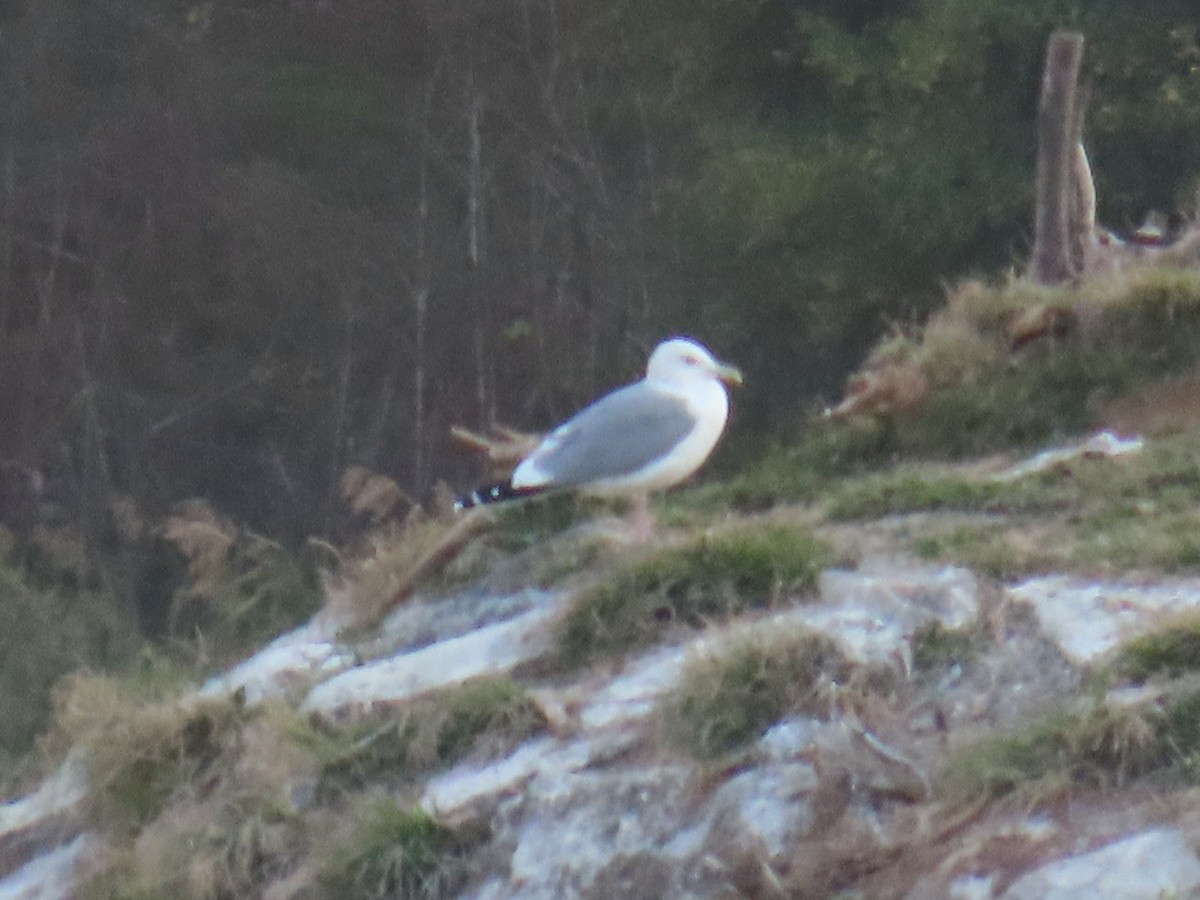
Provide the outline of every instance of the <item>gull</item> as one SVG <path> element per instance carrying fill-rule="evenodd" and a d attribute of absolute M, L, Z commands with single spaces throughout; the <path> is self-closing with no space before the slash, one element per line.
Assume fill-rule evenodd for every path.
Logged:
<path fill-rule="evenodd" d="M 676 485 L 694 473 L 711 454 L 724 430 L 730 409 L 726 385 L 742 384 L 740 370 L 717 360 L 703 345 L 689 338 L 674 337 L 659 344 L 649 358 L 645 378 L 608 393 L 557 427 L 517 465 L 509 481 L 484 486 L 455 500 L 456 510 L 566 490 L 601 496 L 631 496 L 635 505 L 635 521 L 641 531 L 649 531 L 648 493 Z"/>

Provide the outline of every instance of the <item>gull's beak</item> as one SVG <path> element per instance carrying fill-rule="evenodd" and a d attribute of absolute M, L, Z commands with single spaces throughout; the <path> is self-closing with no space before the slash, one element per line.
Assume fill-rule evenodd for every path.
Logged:
<path fill-rule="evenodd" d="M 714 371 L 717 378 L 730 386 L 741 386 L 744 382 L 743 376 L 740 370 L 734 366 L 718 362 Z"/>

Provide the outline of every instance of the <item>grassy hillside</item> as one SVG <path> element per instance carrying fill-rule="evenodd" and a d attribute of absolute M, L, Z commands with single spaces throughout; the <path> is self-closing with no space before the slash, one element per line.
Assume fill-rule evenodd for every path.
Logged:
<path fill-rule="evenodd" d="M 615 669 L 649 650 L 731 623 L 769 616 L 812 594 L 821 570 L 877 551 L 965 564 L 991 585 L 1047 572 L 1154 577 L 1200 571 L 1200 405 L 1186 388 L 1200 369 L 1200 275 L 1148 268 L 1100 283 L 1046 291 L 1022 283 L 961 285 L 925 326 L 891 334 L 864 363 L 864 372 L 918 371 L 926 389 L 914 400 L 835 420 L 817 412 L 794 444 L 776 447 L 731 477 L 686 488 L 659 501 L 660 537 L 645 548 L 615 548 L 576 526 L 604 514 L 603 508 L 566 499 L 502 510 L 490 530 L 453 530 L 453 552 L 438 555 L 455 523 L 430 517 L 386 524 L 352 546 L 325 550 L 342 561 L 342 582 L 325 600 L 348 627 L 342 638 L 369 648 L 375 625 L 418 570 L 431 597 L 478 583 L 498 596 L 526 587 L 568 586 L 545 656 L 529 670 L 472 680 L 342 722 L 304 715 L 283 700 L 248 706 L 242 697 L 179 700 L 182 688 L 311 616 L 321 597 L 310 564 L 195 507 L 145 531 L 163 552 L 137 582 L 168 593 L 169 621 L 151 634 L 113 586 L 90 582 L 46 542 L 11 549 L 0 582 L 10 598 L 0 640 L 0 698 L 21 698 L 8 717 L 9 778 L 33 778 L 74 750 L 88 759 L 91 783 L 85 818 L 110 849 L 89 897 L 242 897 L 289 878 L 324 897 L 451 896 L 470 876 L 472 855 L 489 836 L 433 818 L 415 802 L 426 779 L 462 759 L 503 755 L 529 736 L 570 732 L 570 714 L 546 700 L 547 691 Z M 767 728 L 787 715 L 864 717 L 935 690 L 939 677 L 997 649 L 983 622 L 958 631 L 931 624 L 912 633 L 909 668 L 860 664 L 817 631 L 761 629 L 688 658 L 678 687 L 655 712 L 654 752 L 715 772 L 732 765 Z M 1095 704 L 985 738 L 947 760 L 933 788 L 938 803 L 976 802 L 979 797 L 1040 797 L 1139 781 L 1190 783 L 1196 752 L 1196 694 L 1181 687 L 1160 707 Z M 1196 627 L 1190 618 L 1130 644 L 1097 678 L 1108 684 L 1135 684 L 1196 669 Z M 1103 425 L 1147 431 L 1143 447 L 1118 459 L 1080 453 L 1026 474 L 1005 474 L 1035 448 L 1072 442 Z M 1030 311 L 1050 310 L 1043 334 L 1014 333 Z"/>

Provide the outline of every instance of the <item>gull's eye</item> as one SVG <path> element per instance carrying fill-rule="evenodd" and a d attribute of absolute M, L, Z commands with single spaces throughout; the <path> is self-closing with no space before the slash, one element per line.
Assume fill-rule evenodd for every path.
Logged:
<path fill-rule="evenodd" d="M 689 366 L 694 366 L 700 363 L 697 357 L 691 355 L 683 357 L 684 363 Z"/>

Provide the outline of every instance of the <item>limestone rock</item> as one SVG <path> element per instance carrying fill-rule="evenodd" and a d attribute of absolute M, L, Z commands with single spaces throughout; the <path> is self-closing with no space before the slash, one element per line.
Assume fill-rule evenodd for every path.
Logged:
<path fill-rule="evenodd" d="M 1002 896 L 1002 900 L 1155 900 L 1159 898 L 1192 896 L 1200 886 L 1200 860 L 1181 832 L 1174 828 L 1158 828 L 1124 838 L 1092 852 L 1068 857 L 1046 865 L 1019 878 Z"/>

